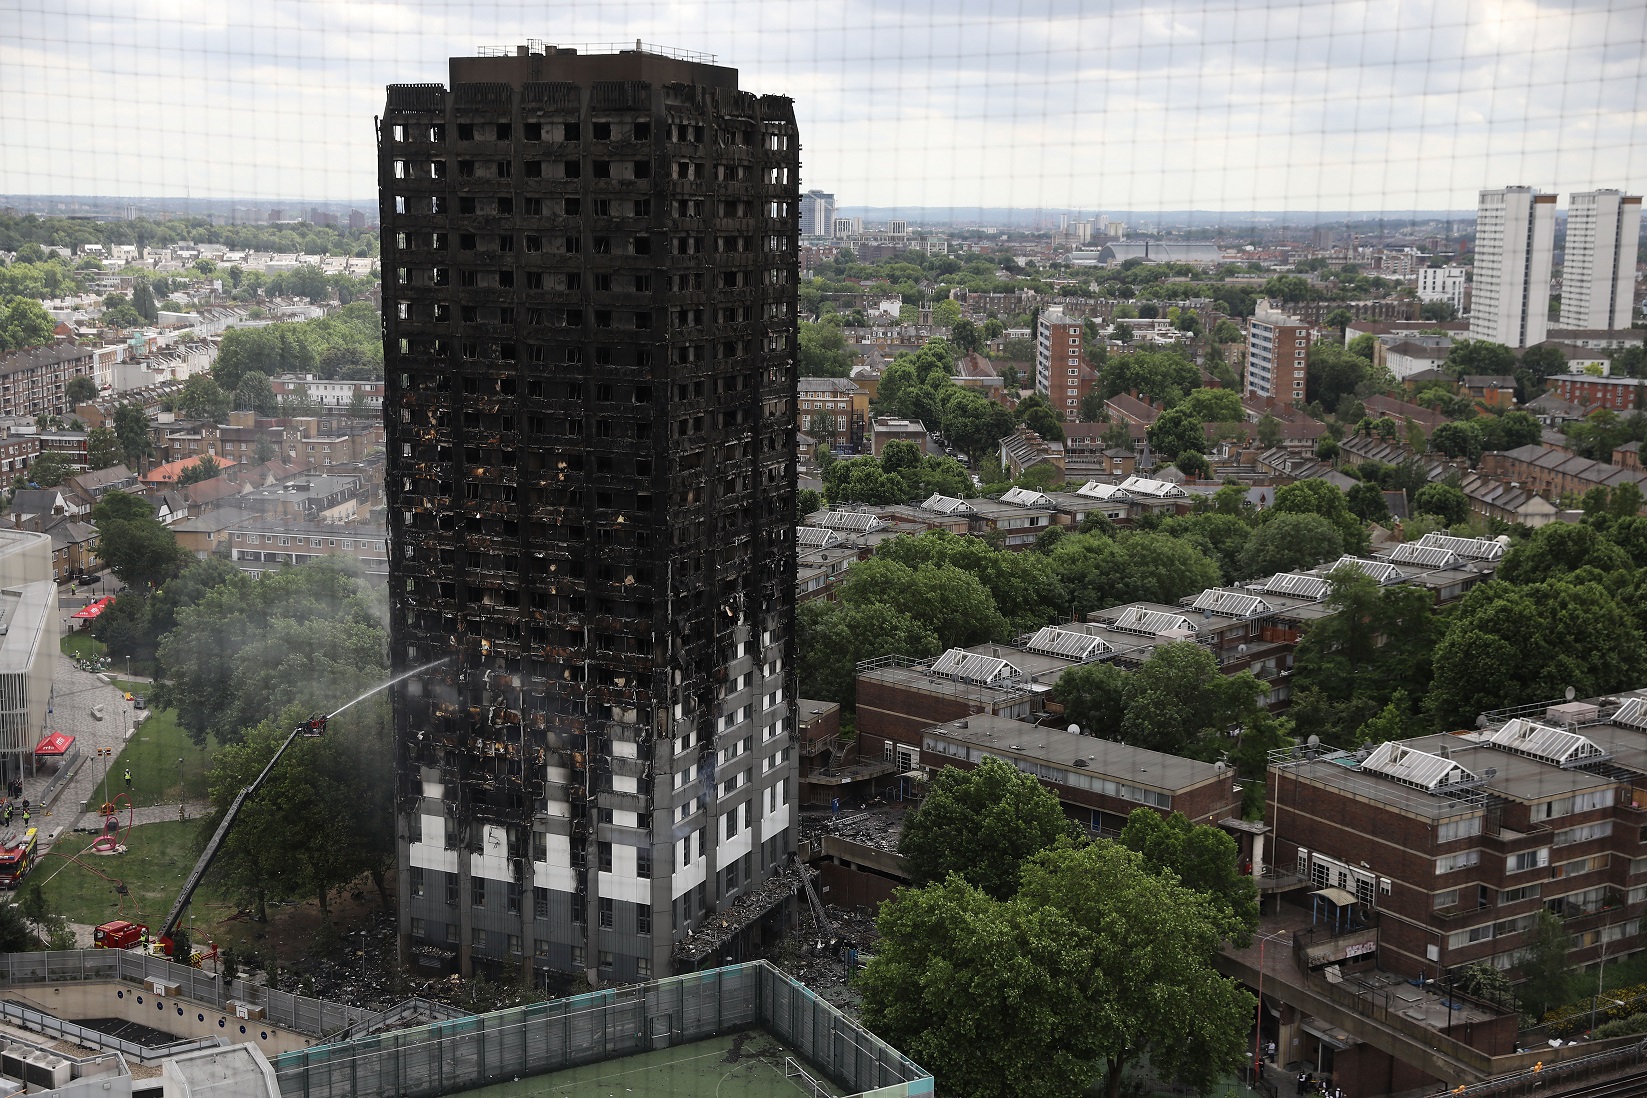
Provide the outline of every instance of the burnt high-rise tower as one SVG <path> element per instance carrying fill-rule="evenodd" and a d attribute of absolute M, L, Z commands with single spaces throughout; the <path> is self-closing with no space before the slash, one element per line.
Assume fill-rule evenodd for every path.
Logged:
<path fill-rule="evenodd" d="M 644 978 L 726 955 L 717 940 L 760 911 L 725 914 L 730 904 L 781 871 L 795 843 L 793 636 L 795 334 L 798 144 L 791 101 L 739 91 L 736 70 L 646 50 L 595 56 L 532 45 L 509 54 L 451 59 L 451 85 L 391 85 L 380 131 L 393 666 L 401 670 L 449 657 L 394 695 L 399 754 L 402 943 L 414 959 L 453 958 L 463 971 L 528 964 L 535 970 L 586 973 L 594 982 Z"/>

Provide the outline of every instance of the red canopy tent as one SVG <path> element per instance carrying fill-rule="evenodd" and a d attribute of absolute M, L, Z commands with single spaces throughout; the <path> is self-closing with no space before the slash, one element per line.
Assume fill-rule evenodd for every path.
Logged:
<path fill-rule="evenodd" d="M 107 596 L 87 605 L 73 614 L 70 618 L 88 620 L 97 618 L 113 601 L 114 596 Z"/>
<path fill-rule="evenodd" d="M 66 754 L 69 748 L 75 742 L 75 736 L 58 731 L 50 734 L 40 741 L 34 750 L 35 756 L 62 756 Z"/>

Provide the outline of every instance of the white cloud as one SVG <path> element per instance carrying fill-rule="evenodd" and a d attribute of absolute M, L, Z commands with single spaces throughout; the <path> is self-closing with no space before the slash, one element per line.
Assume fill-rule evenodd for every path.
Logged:
<path fill-rule="evenodd" d="M 1647 100 L 1643 93 L 1647 8 L 1637 0 L 1109 0 L 695 0 L 685 3 L 614 0 L 597 5 L 275 0 L 71 0 L 48 11 L 0 1 L 0 192 L 230 196 L 266 201 L 367 200 L 375 191 L 372 123 L 388 82 L 444 81 L 447 56 L 532 38 L 568 43 L 645 41 L 710 52 L 740 69 L 745 88 L 794 96 L 802 129 L 805 185 L 829 188 L 848 204 L 1018 207 L 1391 210 L 1472 206 L 1477 187 L 1519 182 L 1560 190 L 1643 185 Z"/>

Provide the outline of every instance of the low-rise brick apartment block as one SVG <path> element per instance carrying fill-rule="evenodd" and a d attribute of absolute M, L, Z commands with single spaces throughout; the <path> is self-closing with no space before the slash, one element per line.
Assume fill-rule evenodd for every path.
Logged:
<path fill-rule="evenodd" d="M 1380 968 L 1410 976 L 1478 962 L 1513 969 L 1541 909 L 1565 918 L 1576 965 L 1640 950 L 1641 915 L 1647 908 L 1647 690 L 1631 694 L 1537 707 L 1517 716 L 1485 715 L 1480 728 L 1381 744 L 1356 752 L 1298 749 L 1273 761 L 1268 776 L 1275 869 L 1301 876 L 1303 888 L 1342 888 L 1376 916 Z"/>

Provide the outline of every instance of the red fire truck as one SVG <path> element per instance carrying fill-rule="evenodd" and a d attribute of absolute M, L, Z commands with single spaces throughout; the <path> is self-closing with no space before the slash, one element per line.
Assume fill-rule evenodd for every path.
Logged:
<path fill-rule="evenodd" d="M 0 839 L 0 887 L 16 889 L 32 867 L 37 857 L 37 829 L 31 827 L 21 834 L 11 833 Z"/>
<path fill-rule="evenodd" d="M 121 920 L 107 923 L 96 927 L 94 933 L 94 948 L 126 949 L 141 946 L 146 940 L 148 927 Z"/>

